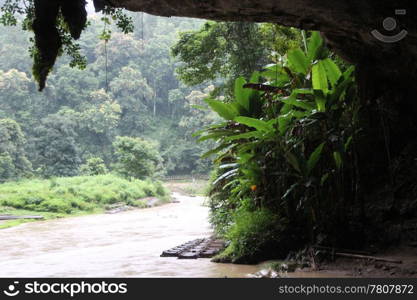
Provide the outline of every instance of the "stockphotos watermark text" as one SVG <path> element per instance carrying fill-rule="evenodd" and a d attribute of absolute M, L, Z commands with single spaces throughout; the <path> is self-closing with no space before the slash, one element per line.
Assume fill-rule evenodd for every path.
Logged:
<path fill-rule="evenodd" d="M 17 280 L 7 286 L 7 289 L 3 290 L 4 295 L 11 297 L 17 296 L 20 294 L 34 295 L 41 294 L 51 294 L 68 295 L 73 297 L 79 294 L 126 294 L 128 291 L 127 283 L 108 283 L 104 281 L 93 283 L 82 281 L 78 283 L 60 283 L 56 282 L 52 283 L 40 282 L 36 280 L 32 282 L 27 282 L 22 285 Z"/>

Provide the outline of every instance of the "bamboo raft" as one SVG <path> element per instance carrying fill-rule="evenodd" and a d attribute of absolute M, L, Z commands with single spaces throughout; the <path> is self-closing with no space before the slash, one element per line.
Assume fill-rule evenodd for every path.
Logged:
<path fill-rule="evenodd" d="M 210 258 L 218 254 L 225 246 L 225 242 L 221 240 L 212 237 L 210 238 L 197 239 L 183 244 L 165 251 L 164 250 L 160 257 L 176 257 L 180 259 L 189 259 L 206 258 Z"/>

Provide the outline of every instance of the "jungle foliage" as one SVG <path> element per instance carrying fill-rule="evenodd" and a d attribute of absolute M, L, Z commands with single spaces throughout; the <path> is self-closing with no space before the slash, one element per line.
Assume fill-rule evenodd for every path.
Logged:
<path fill-rule="evenodd" d="M 176 70 L 181 80 L 188 85 L 195 85 L 215 80 L 219 90 L 228 94 L 233 91 L 233 83 L 236 78 L 242 76 L 248 79 L 254 71 L 260 70 L 269 60 L 276 60 L 279 55 L 284 55 L 288 50 L 301 44 L 301 34 L 299 30 L 272 24 L 263 24 L 239 22 L 214 22 L 208 21 L 198 30 L 182 32 L 178 41 L 172 48 L 172 55 L 182 62 Z"/>
<path fill-rule="evenodd" d="M 266 66 L 262 71 L 254 73 L 248 82 L 242 76 L 235 81 L 234 98 L 227 102 L 209 98 L 205 100 L 208 106 L 224 120 L 199 132 L 200 141 L 216 140 L 216 147 L 205 155 L 215 155 L 216 168 L 210 193 L 211 219 L 219 232 L 232 241 L 227 252 L 235 262 L 255 262 L 260 258 L 285 256 L 288 252 L 306 243 L 326 242 L 331 245 L 337 243 L 334 230 L 349 230 L 349 217 L 352 212 L 350 200 L 355 198 L 355 140 L 359 131 L 358 122 L 358 111 L 360 107 L 354 83 L 354 67 L 340 68 L 324 45 L 319 33 L 313 32 L 305 48 L 293 48 L 276 63 Z"/>

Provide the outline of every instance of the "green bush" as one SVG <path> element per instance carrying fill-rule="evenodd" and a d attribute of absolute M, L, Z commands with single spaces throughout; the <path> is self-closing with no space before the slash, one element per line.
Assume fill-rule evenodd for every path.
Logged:
<path fill-rule="evenodd" d="M 108 171 L 103 159 L 97 157 L 93 157 L 88 159 L 85 164 L 81 165 L 80 170 L 81 174 L 89 176 L 102 175 L 108 173 Z"/>
<path fill-rule="evenodd" d="M 70 214 L 73 210 L 73 209 L 70 202 L 60 199 L 50 199 L 52 200 L 47 200 L 43 202 L 38 206 L 34 207 L 35 212 L 36 211 L 42 211 L 53 212 L 57 213 Z"/>
<path fill-rule="evenodd" d="M 116 168 L 119 173 L 128 178 L 132 177 L 142 179 L 153 177 L 163 170 L 162 162 L 163 162 L 162 158 L 159 153 L 156 144 L 153 142 L 139 138 L 129 137 L 122 137 L 118 136 L 113 144 L 117 160 Z"/>
<path fill-rule="evenodd" d="M 265 259 L 273 253 L 278 256 L 280 255 L 278 245 L 275 244 L 280 238 L 283 226 L 282 222 L 277 215 L 268 210 L 264 209 L 251 212 L 242 210 L 236 213 L 234 217 L 234 223 L 230 228 L 226 236 L 228 240 L 230 240 L 229 250 L 231 255 L 231 261 L 239 263 L 256 263 L 259 258 Z"/>

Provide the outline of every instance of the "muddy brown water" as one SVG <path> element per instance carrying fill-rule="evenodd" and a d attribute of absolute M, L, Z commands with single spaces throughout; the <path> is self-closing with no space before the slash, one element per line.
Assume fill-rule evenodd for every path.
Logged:
<path fill-rule="evenodd" d="M 27 223 L 16 227 L 0 230 L 0 277 L 181 277 L 185 278 L 192 277 L 204 278 L 237 277 L 241 278 L 265 268 L 265 264 L 253 265 L 241 265 L 213 263 L 208 259 L 186 260 L 159 256 L 163 251 L 198 238 L 209 237 L 212 233 L 208 220 L 208 209 L 204 204 L 204 197 L 189 197 L 173 192 L 173 197 L 181 202 L 152 208 L 134 210 L 116 214 L 103 214 Z M 287 277 L 341 277 L 336 274 L 304 272 L 289 273 Z"/>
<path fill-rule="evenodd" d="M 2 243 L 0 250 L 0 277 L 226 277 L 244 277 L 248 274 L 258 271 L 260 267 L 213 263 L 208 259 L 186 260 L 159 257 L 162 251 L 197 238 L 208 237 L 212 232 L 208 222 L 208 208 L 202 205 L 204 200 L 202 197 L 189 197 L 173 194 L 180 202 L 153 208 L 132 211 L 111 215 L 103 214 L 28 223 L 8 229 L 0 230 L 0 239 Z"/>

